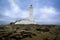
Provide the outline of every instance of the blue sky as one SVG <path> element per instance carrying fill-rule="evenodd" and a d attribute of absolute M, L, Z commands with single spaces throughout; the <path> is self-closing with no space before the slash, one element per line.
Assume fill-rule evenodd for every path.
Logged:
<path fill-rule="evenodd" d="M 5 24 L 18 20 L 24 19 L 28 17 L 29 15 L 29 5 L 32 4 L 33 6 L 33 10 L 34 18 L 36 22 L 36 23 L 41 24 L 60 24 L 60 0 L 0 0 L 0 24 Z"/>

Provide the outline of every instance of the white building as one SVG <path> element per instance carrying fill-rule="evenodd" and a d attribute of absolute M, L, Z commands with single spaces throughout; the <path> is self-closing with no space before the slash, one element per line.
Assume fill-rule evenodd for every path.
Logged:
<path fill-rule="evenodd" d="M 36 24 L 33 16 L 33 8 L 31 4 L 29 8 L 30 14 L 29 12 L 29 17 L 25 19 L 16 21 L 15 24 Z"/>

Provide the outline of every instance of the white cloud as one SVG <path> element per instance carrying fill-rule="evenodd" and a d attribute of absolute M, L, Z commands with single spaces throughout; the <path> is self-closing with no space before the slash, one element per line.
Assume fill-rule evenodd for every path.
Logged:
<path fill-rule="evenodd" d="M 25 18 L 28 17 L 29 13 L 29 11 L 22 11 L 22 13 L 21 18 Z"/>
<path fill-rule="evenodd" d="M 4 15 L 10 17 L 11 17 L 10 11 L 6 10 L 5 9 Z"/>
<path fill-rule="evenodd" d="M 47 14 L 55 14 L 55 9 L 52 7 L 43 6 L 45 7 L 41 8 L 40 7 L 40 12 Z"/>
<path fill-rule="evenodd" d="M 48 6 L 45 6 L 41 8 L 33 8 L 33 13 L 34 13 L 34 15 L 36 15 L 35 17 L 37 17 L 37 19 L 35 19 L 36 20 L 36 22 L 45 22 L 45 23 L 50 23 L 50 22 L 52 23 L 58 20 L 52 19 L 52 17 L 54 17 L 56 15 L 57 12 L 56 11 L 53 7 L 48 7 Z M 11 10 L 8 10 L 6 9 L 6 11 L 5 11 L 5 16 L 7 16 L 13 19 L 15 18 L 27 18 L 29 16 L 29 11 L 28 10 L 23 10 L 15 3 L 15 0 L 8 0 L 10 4 L 11 7 Z M 38 16 L 38 17 L 37 16 Z"/>
<path fill-rule="evenodd" d="M 52 17 L 56 15 L 56 12 L 54 8 L 52 7 L 44 7 L 40 9 L 39 12 L 40 13 L 41 13 L 40 19 L 41 18 L 48 18 L 52 16 Z"/>
<path fill-rule="evenodd" d="M 45 6 L 43 7 L 38 9 L 38 15 L 36 16 L 38 16 L 36 20 L 37 22 L 50 23 L 58 22 L 58 19 L 51 19 L 56 16 L 57 12 L 56 11 L 53 7 L 49 7 Z M 36 12 L 36 11 L 35 10 L 35 12 Z"/>
<path fill-rule="evenodd" d="M 11 6 L 12 12 L 13 10 L 16 14 L 18 11 L 21 11 L 19 7 L 15 2 L 15 0 L 9 0 L 9 2 Z"/>
<path fill-rule="evenodd" d="M 7 8 L 4 13 L 6 13 L 4 15 L 9 17 L 12 18 L 26 18 L 28 15 L 29 11 L 27 10 L 22 10 L 15 2 L 15 0 L 8 0 L 9 4 L 10 2 L 11 10 L 7 10 Z"/>

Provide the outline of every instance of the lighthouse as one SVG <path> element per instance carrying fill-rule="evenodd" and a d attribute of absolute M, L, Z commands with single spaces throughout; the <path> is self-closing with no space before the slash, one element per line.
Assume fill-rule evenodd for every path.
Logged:
<path fill-rule="evenodd" d="M 33 15 L 33 10 L 32 5 L 30 5 L 29 10 L 29 20 L 33 21 L 34 20 Z"/>
<path fill-rule="evenodd" d="M 36 24 L 34 18 L 33 13 L 33 9 L 32 5 L 30 5 L 29 10 L 29 15 L 26 19 L 18 20 L 14 23 L 16 24 Z"/>

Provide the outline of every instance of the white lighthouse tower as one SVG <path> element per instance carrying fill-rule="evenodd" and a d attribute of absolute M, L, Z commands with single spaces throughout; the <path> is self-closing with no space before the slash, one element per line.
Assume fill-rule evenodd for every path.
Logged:
<path fill-rule="evenodd" d="M 33 10 L 32 5 L 30 5 L 29 10 L 30 11 L 29 16 L 29 20 L 33 21 L 34 20 L 33 15 Z"/>
<path fill-rule="evenodd" d="M 30 5 L 29 10 L 29 17 L 25 19 L 16 21 L 15 24 L 36 24 L 34 20 L 33 13 L 33 9 L 32 5 Z"/>

